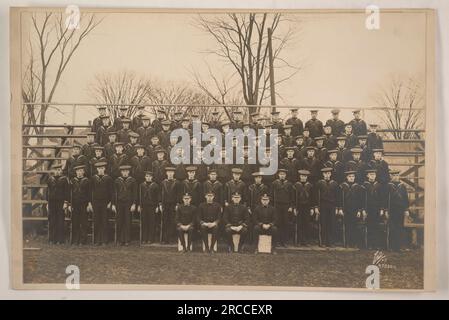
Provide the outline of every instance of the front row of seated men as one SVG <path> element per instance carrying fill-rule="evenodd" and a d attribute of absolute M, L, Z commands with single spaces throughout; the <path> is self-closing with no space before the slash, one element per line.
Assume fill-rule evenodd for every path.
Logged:
<path fill-rule="evenodd" d="M 90 228 L 88 216 L 93 215 L 92 242 L 97 245 L 108 243 L 111 237 L 109 233 L 109 211 L 115 214 L 114 240 L 121 245 L 128 245 L 131 240 L 132 215 L 140 216 L 140 243 L 156 242 L 171 243 L 179 239 L 184 251 L 188 251 L 198 230 L 209 252 L 219 238 L 225 236 L 230 248 L 234 249 L 232 234 L 240 234 L 240 242 L 237 249 L 241 251 L 242 245 L 245 241 L 257 242 L 258 234 L 271 234 L 274 238 L 273 245 L 290 243 L 308 245 L 318 241 L 318 245 L 329 247 L 339 244 L 349 247 L 401 250 L 404 216 L 409 215 L 407 190 L 399 180 L 399 171 L 390 171 L 391 182 L 378 182 L 375 169 L 366 170 L 366 180 L 362 183 L 356 182 L 356 171 L 345 171 L 345 182 L 339 184 L 332 178 L 333 168 L 321 168 L 321 179 L 314 183 L 309 182 L 310 172 L 306 170 L 298 170 L 298 182 L 292 183 L 286 178 L 287 170 L 279 169 L 276 180 L 269 186 L 263 185 L 260 172 L 253 173 L 255 183 L 248 188 L 239 181 L 241 169 L 233 170 L 233 180 L 223 188 L 216 177 L 216 171 L 209 170 L 209 180 L 204 183 L 200 193 L 189 187 L 200 185 L 184 183 L 174 178 L 175 167 L 165 167 L 166 177 L 160 184 L 154 181 L 152 172 L 144 171 L 144 181 L 140 183 L 130 175 L 131 165 L 119 166 L 120 176 L 114 180 L 106 173 L 107 163 L 100 161 L 94 164 L 96 173 L 87 179 L 84 166 L 74 166 L 75 175 L 72 179 L 64 175 L 61 164 L 54 166 L 55 174 L 48 179 L 49 239 L 51 243 L 65 243 L 64 225 L 65 215 L 71 215 L 70 243 L 75 244 L 86 244 Z M 211 233 L 212 241 L 206 241 Z M 188 172 L 196 171 L 193 166 Z"/>

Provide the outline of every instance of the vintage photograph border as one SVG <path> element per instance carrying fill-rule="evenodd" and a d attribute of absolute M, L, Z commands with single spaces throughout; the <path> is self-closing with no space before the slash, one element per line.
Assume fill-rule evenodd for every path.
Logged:
<path fill-rule="evenodd" d="M 22 124 L 21 113 L 21 57 L 22 49 L 21 15 L 25 12 L 47 10 L 64 11 L 62 7 L 11 7 L 10 12 L 10 71 L 11 153 L 11 230 L 10 267 L 11 281 L 10 285 L 13 289 L 48 290 L 67 290 L 64 283 L 58 284 L 31 284 L 23 282 L 23 245 L 22 204 L 22 154 L 21 131 Z M 398 13 L 422 12 L 426 14 L 426 68 L 425 83 L 426 91 L 425 126 L 426 132 L 425 167 L 425 187 L 424 260 L 424 289 L 380 289 L 371 291 L 378 292 L 392 291 L 397 292 L 415 292 L 432 291 L 436 290 L 437 269 L 436 230 L 437 222 L 436 199 L 436 150 L 435 146 L 436 132 L 436 120 L 435 116 L 436 104 L 436 62 L 435 58 L 436 42 L 436 15 L 434 9 L 381 9 L 381 12 Z M 80 290 L 233 290 L 280 291 L 361 291 L 366 292 L 371 290 L 360 288 L 312 287 L 243 286 L 201 285 L 99 284 L 85 284 L 81 283 Z M 239 12 L 270 12 L 307 13 L 358 13 L 366 11 L 358 9 L 316 9 L 312 10 L 294 9 L 169 9 L 129 8 L 94 8 L 84 7 L 80 11 L 99 13 L 212 13 Z"/>

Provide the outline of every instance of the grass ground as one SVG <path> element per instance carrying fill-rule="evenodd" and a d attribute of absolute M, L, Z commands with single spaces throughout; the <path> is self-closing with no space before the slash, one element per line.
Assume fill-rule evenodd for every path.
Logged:
<path fill-rule="evenodd" d="M 113 245 L 102 247 L 84 246 L 80 247 L 62 246 L 50 246 L 45 241 L 33 240 L 25 245 L 39 250 L 24 250 L 24 283 L 65 283 L 66 275 L 65 270 L 68 265 L 77 265 L 80 269 L 81 284 L 158 284 L 237 285 L 290 286 L 319 287 L 340 287 L 365 288 L 365 268 L 373 262 L 374 251 L 322 250 L 287 250 L 274 255 L 244 253 L 238 254 L 218 253 L 211 255 L 195 252 L 180 255 L 174 248 L 140 247 L 136 244 L 128 247 L 117 247 Z M 394 268 L 381 268 L 380 279 L 381 288 L 419 289 L 423 287 L 423 250 L 414 250 L 398 253 L 386 252 L 387 263 Z"/>

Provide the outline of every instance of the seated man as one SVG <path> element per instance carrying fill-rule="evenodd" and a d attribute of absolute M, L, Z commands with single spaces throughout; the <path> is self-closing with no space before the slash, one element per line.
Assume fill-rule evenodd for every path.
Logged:
<path fill-rule="evenodd" d="M 205 195 L 206 202 L 201 203 L 198 210 L 198 221 L 203 242 L 207 252 L 212 253 L 214 252 L 214 248 L 217 240 L 217 236 L 222 210 L 220 204 L 214 201 L 215 194 L 211 191 L 208 191 Z M 211 234 L 212 236 L 211 242 L 209 247 L 208 235 Z"/>
<path fill-rule="evenodd" d="M 249 224 L 249 213 L 247 207 L 240 203 L 241 199 L 241 195 L 238 193 L 234 193 L 232 196 L 232 203 L 225 207 L 223 219 L 225 224 L 225 231 L 227 236 L 230 249 L 230 252 L 236 251 L 241 252 L 244 238 L 247 233 Z M 237 248 L 235 248 L 233 240 L 233 235 L 237 235 L 235 234 L 240 235 L 239 243 Z"/>
<path fill-rule="evenodd" d="M 183 252 L 187 252 L 191 250 L 192 236 L 193 234 L 197 208 L 191 204 L 192 197 L 189 193 L 185 193 L 182 198 L 183 203 L 177 207 L 175 219 L 177 232 L 178 232 L 178 238 L 181 243 L 183 250 Z M 185 238 L 185 234 L 187 234 L 187 244 Z"/>
<path fill-rule="evenodd" d="M 276 228 L 277 218 L 276 211 L 273 206 L 269 205 L 270 199 L 268 195 L 264 194 L 261 198 L 261 204 L 255 209 L 254 214 L 254 230 L 257 243 L 259 239 L 259 235 L 270 235 L 275 238 L 277 231 L 277 226 Z M 274 252 L 274 242 L 272 238 L 272 252 Z M 258 253 L 258 242 L 256 248 L 256 253 Z"/>

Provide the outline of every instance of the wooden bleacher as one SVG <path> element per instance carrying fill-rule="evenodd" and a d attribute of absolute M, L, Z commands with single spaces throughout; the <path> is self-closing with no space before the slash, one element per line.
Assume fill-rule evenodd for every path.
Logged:
<path fill-rule="evenodd" d="M 43 222 L 47 221 L 46 183 L 52 164 L 56 161 L 62 161 L 67 158 L 68 151 L 75 140 L 83 143 L 90 125 L 78 125 L 56 124 L 40 125 L 24 124 L 22 138 L 28 142 L 23 145 L 23 174 L 22 179 L 23 199 L 22 203 L 23 211 L 23 224 L 33 223 L 37 221 Z M 424 212 L 425 150 L 425 131 L 420 129 L 402 130 L 413 133 L 413 139 L 398 139 L 392 138 L 392 131 L 387 129 L 377 130 L 383 136 L 385 155 L 385 159 L 391 166 L 399 169 L 402 182 L 406 184 L 410 199 L 410 211 L 414 220 L 405 226 L 415 233 L 423 227 Z M 58 129 L 64 132 L 47 132 L 49 128 Z M 30 134 L 30 128 L 35 130 L 39 127 L 39 133 Z"/>

